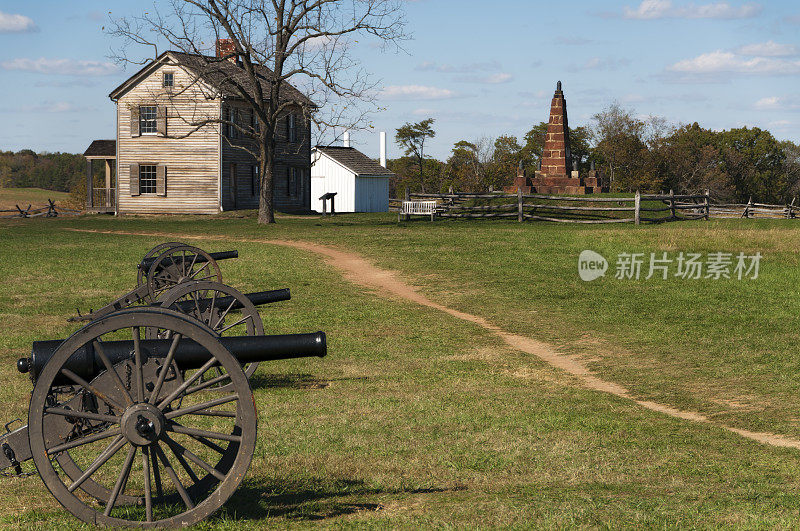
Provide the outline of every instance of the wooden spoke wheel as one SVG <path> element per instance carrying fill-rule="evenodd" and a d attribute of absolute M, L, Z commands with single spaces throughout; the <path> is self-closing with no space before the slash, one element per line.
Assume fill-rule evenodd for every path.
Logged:
<path fill-rule="evenodd" d="M 186 246 L 187 244 L 180 242 L 166 242 L 158 245 L 149 250 L 145 255 L 137 268 L 137 286 L 141 286 L 147 283 L 147 275 L 149 268 L 144 267 L 141 265 L 145 263 L 150 259 L 159 256 L 173 247 Z"/>
<path fill-rule="evenodd" d="M 222 284 L 222 277 L 220 269 L 216 261 L 206 252 L 196 247 L 187 245 L 181 245 L 168 249 L 157 257 L 151 266 L 147 274 L 148 296 L 151 302 L 159 301 L 160 296 L 170 289 L 183 282 L 194 281 L 213 280 Z"/>
<path fill-rule="evenodd" d="M 192 525 L 216 511 L 230 498 L 244 477 L 254 452 L 257 424 L 256 411 L 248 381 L 236 358 L 218 341 L 214 333 L 190 317 L 162 308 L 125 309 L 90 323 L 67 339 L 56 351 L 40 373 L 32 394 L 29 413 L 29 434 L 34 463 L 47 488 L 66 509 L 86 523 L 108 526 L 173 527 Z M 60 417 L 78 426 L 67 438 L 49 431 L 47 418 Z M 66 452 L 82 472 L 79 478 L 54 465 L 54 459 Z M 170 330 L 172 339 L 160 341 L 141 340 L 141 330 L 149 327 Z M 229 390 L 215 389 L 211 383 L 199 383 L 205 372 L 219 367 L 223 374 L 214 380 L 231 384 Z M 82 485 L 91 480 L 109 491 L 99 503 L 82 492 Z M 106 355 L 116 341 L 124 341 L 126 359 Z M 73 408 L 75 397 L 90 397 L 97 407 Z M 171 368 L 174 361 L 186 377 L 178 384 Z M 98 358 L 97 368 L 87 369 L 86 352 Z M 189 362 L 179 354 L 187 349 L 195 355 L 194 361 Z M 94 376 L 88 382 L 87 370 Z"/>
<path fill-rule="evenodd" d="M 263 323 L 257 308 L 244 294 L 229 286 L 213 281 L 196 281 L 178 284 L 161 297 L 161 306 L 193 317 L 221 336 L 264 335 Z M 170 330 L 158 329 L 147 329 L 146 334 L 147 338 L 169 338 Z M 250 363 L 242 366 L 249 379 L 255 372 L 259 363 Z M 220 389 L 227 389 L 231 384 L 227 384 Z"/>

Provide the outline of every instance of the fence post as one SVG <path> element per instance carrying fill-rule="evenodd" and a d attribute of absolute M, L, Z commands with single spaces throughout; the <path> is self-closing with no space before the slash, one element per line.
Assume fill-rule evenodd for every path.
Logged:
<path fill-rule="evenodd" d="M 788 205 L 786 215 L 787 219 L 792 219 L 793 217 L 793 207 L 795 203 L 796 197 L 793 197 L 792 202 Z"/>
<path fill-rule="evenodd" d="M 405 190 L 405 201 L 409 201 L 410 199 L 410 191 L 408 187 L 406 187 Z M 409 221 L 410 219 L 410 215 L 405 213 L 404 217 L 404 221 Z M 401 210 L 402 212 L 402 207 Z"/>
<path fill-rule="evenodd" d="M 636 225 L 640 225 L 640 205 L 641 201 L 640 192 L 638 189 L 635 194 L 635 223 Z"/>
<path fill-rule="evenodd" d="M 670 201 L 671 219 L 673 220 L 677 219 L 675 205 L 674 193 L 673 189 L 670 189 Z"/>
<path fill-rule="evenodd" d="M 752 197 L 750 197 L 746 206 L 740 219 L 743 218 L 748 218 L 750 217 L 749 212 L 752 202 Z"/>
<path fill-rule="evenodd" d="M 518 222 L 522 223 L 524 218 L 523 211 L 523 193 L 521 187 L 518 187 L 517 193 L 518 203 Z"/>
<path fill-rule="evenodd" d="M 710 218 L 710 190 L 706 188 L 704 197 L 705 213 L 705 219 L 707 222 Z"/>

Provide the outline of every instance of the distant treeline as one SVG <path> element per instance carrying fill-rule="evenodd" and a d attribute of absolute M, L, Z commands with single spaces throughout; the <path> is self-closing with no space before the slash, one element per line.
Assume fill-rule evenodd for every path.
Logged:
<path fill-rule="evenodd" d="M 17 152 L 5 151 L 0 151 L 0 187 L 33 187 L 57 191 L 70 192 L 85 185 L 86 160 L 81 154 L 59 153 L 36 153 L 28 148 Z"/>

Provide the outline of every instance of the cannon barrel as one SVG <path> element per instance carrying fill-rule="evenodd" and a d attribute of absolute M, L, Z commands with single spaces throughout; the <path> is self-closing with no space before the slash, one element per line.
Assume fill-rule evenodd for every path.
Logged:
<path fill-rule="evenodd" d="M 324 357 L 327 353 L 326 334 L 321 332 L 302 334 L 251 336 L 220 337 L 219 341 L 243 364 L 266 361 L 307 357 Z M 47 362 L 64 340 L 34 341 L 30 358 L 22 358 L 17 363 L 18 370 L 23 373 L 29 372 L 34 383 Z M 87 344 L 76 351 L 64 367 L 89 381 L 105 369 L 101 359 L 95 352 L 93 345 Z M 179 342 L 174 359 L 180 369 L 185 370 L 200 368 L 210 357 L 207 350 L 193 340 L 186 338 Z M 104 353 L 113 364 L 132 358 L 133 348 L 133 340 L 125 341 L 107 341 L 102 343 Z M 152 357 L 165 358 L 172 343 L 171 339 L 143 340 L 139 341 L 143 352 Z"/>
<path fill-rule="evenodd" d="M 227 259 L 238 258 L 238 250 L 233 250 L 231 251 L 213 252 L 208 254 L 216 261 Z M 145 259 L 141 261 L 138 267 L 147 272 L 154 262 L 160 258 L 157 256 Z M 188 261 L 198 263 L 203 263 L 207 261 L 205 257 L 201 255 L 196 256 L 194 255 L 188 255 L 184 258 Z M 173 261 L 177 259 L 182 259 L 182 257 L 173 257 Z"/>
<path fill-rule="evenodd" d="M 290 300 L 291 298 L 290 290 L 287 288 L 267 291 L 249 293 L 244 295 L 256 306 Z M 232 297 L 221 297 L 215 300 L 214 307 L 221 309 L 227 309 L 233 303 L 232 309 L 241 309 L 243 304 Z M 195 307 L 195 301 L 191 300 L 184 300 L 176 303 L 182 313 L 190 313 Z M 200 299 L 198 303 L 205 302 L 206 299 Z M 155 304 L 151 306 L 157 307 L 161 304 Z"/>

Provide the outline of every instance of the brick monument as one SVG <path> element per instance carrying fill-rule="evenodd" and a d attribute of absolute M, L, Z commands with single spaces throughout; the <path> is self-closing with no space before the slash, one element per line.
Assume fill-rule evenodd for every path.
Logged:
<path fill-rule="evenodd" d="M 567 109 L 561 82 L 559 81 L 552 100 L 549 121 L 541 160 L 539 168 L 535 173 L 534 177 L 528 177 L 521 166 L 513 186 L 506 190 L 515 194 L 519 188 L 525 193 L 582 195 L 609 191 L 602 187 L 600 176 L 594 168 L 582 177 L 578 170 L 577 164 L 573 165 L 570 150 L 569 133 Z"/>

